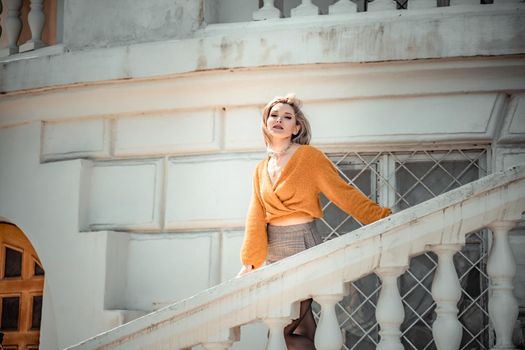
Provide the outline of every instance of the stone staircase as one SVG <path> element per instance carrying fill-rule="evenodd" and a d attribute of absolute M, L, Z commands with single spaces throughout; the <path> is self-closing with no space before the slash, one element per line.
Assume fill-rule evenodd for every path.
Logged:
<path fill-rule="evenodd" d="M 496 337 L 495 349 L 514 349 L 511 338 L 519 310 L 512 283 L 516 268 L 508 238 L 509 231 L 518 225 L 525 210 L 525 164 L 480 179 L 345 235 L 256 271 L 242 278 L 230 280 L 152 313 L 84 341 L 67 349 L 188 349 L 199 344 L 208 349 L 228 349 L 240 337 L 240 326 L 260 320 L 270 327 L 267 349 L 279 350 L 286 349 L 282 329 L 292 319 L 298 317 L 300 300 L 312 298 L 322 307 L 315 341 L 318 350 L 341 349 L 343 342 L 334 307 L 347 293 L 348 283 L 375 272 L 383 282 L 376 311 L 381 339 L 377 349 L 403 350 L 400 340 L 401 333 L 399 329 L 404 317 L 404 311 L 397 283 L 398 278 L 408 268 L 410 258 L 432 250 L 438 257 L 438 266 L 432 284 L 432 295 L 436 303 L 436 318 L 431 327 L 437 349 L 444 350 L 459 349 L 463 330 L 457 316 L 461 289 L 452 257 L 464 245 L 467 234 L 488 227 L 492 232 L 492 243 L 486 272 L 490 276 L 489 313 Z"/>

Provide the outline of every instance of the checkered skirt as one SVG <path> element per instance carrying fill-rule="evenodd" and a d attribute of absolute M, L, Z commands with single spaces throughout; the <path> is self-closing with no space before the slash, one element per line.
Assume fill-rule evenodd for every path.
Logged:
<path fill-rule="evenodd" d="M 285 226 L 281 226 L 267 225 L 268 243 L 268 255 L 266 261 L 267 264 L 272 263 L 312 247 L 322 242 L 314 221 L 308 223 Z"/>

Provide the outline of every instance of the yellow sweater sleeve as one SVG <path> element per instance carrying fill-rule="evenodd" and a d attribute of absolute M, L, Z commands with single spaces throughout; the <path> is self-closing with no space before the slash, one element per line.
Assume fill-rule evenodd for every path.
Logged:
<path fill-rule="evenodd" d="M 367 197 L 357 189 L 351 185 L 346 183 L 339 175 L 337 170 L 333 164 L 320 150 L 314 166 L 316 170 L 316 178 L 319 191 L 325 194 L 327 198 L 331 200 L 334 204 L 359 221 L 364 224 L 368 224 L 390 215 L 392 211 L 388 208 L 383 208 Z"/>
<path fill-rule="evenodd" d="M 258 171 L 258 166 L 255 170 L 253 177 L 253 188 L 249 207 L 246 219 L 244 240 L 241 250 L 241 260 L 244 265 L 252 265 L 256 268 L 260 267 L 264 262 L 267 256 L 268 244 L 266 230 L 265 212 L 262 200 L 260 196 L 260 185 Z"/>

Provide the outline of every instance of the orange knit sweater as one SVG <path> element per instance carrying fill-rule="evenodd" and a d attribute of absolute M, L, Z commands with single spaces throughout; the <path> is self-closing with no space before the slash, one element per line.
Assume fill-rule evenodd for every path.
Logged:
<path fill-rule="evenodd" d="M 260 267 L 266 259 L 268 247 L 266 224 L 277 218 L 303 217 L 308 215 L 315 218 L 321 218 L 323 214 L 319 200 L 320 191 L 341 209 L 364 224 L 368 224 L 391 214 L 390 209 L 381 207 L 352 186 L 348 184 L 338 175 L 338 171 L 329 159 L 320 151 L 313 146 L 301 145 L 288 161 L 276 182 L 272 186 L 267 169 L 268 157 L 260 162 L 256 167 L 253 177 L 253 191 L 246 221 L 245 237 L 241 251 L 241 259 L 244 265 L 252 265 L 256 268 Z"/>

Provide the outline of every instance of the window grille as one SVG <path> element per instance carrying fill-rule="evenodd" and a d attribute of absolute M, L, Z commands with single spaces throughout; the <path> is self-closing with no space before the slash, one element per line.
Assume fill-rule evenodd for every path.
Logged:
<path fill-rule="evenodd" d="M 489 155 L 489 147 L 477 147 L 434 150 L 421 149 L 406 151 L 351 152 L 327 154 L 339 170 L 341 176 L 375 201 L 396 211 L 400 211 L 487 175 L 487 166 Z M 485 267 L 488 256 L 486 231 L 482 230 L 469 235 L 463 248 L 454 258 L 462 289 L 458 317 L 463 327 L 463 336 L 460 349 L 489 349 L 488 294 L 488 278 Z M 399 279 L 399 285 L 405 311 L 405 319 L 401 327 L 403 346 L 407 349 L 436 349 L 432 335 L 432 323 L 435 317 L 435 304 L 431 295 L 431 284 L 437 265 L 437 257 L 432 251 L 411 259 L 409 268 Z M 338 305 L 337 310 L 339 323 L 343 331 L 345 340 L 344 349 L 355 349 L 362 350 L 375 349 L 379 341 L 379 327 L 374 315 L 381 286 L 379 279 L 374 273 L 350 284 L 350 293 Z M 318 229 L 324 240 L 332 239 L 362 226 L 359 222 L 344 213 L 325 197 L 320 196 L 325 217 L 317 222 Z M 319 306 L 314 304 L 314 315 L 319 318 Z"/>

